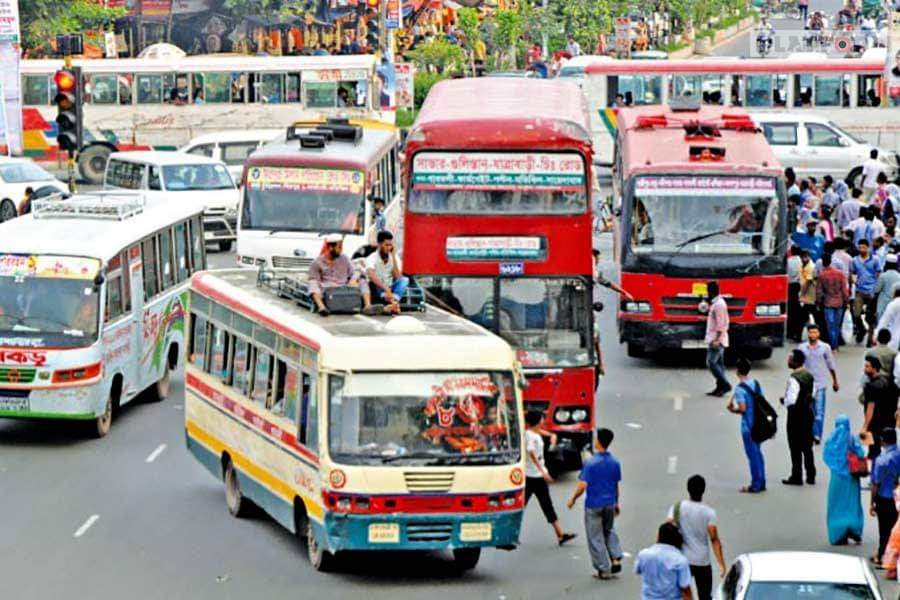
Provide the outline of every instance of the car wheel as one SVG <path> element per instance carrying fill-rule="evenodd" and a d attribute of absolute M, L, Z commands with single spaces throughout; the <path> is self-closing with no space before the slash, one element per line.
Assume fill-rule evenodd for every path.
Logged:
<path fill-rule="evenodd" d="M 79 152 L 78 161 L 78 168 L 81 175 L 84 180 L 93 185 L 99 185 L 103 183 L 104 175 L 107 162 L 109 155 L 114 151 L 107 146 L 99 145 L 92 145 Z"/>
<path fill-rule="evenodd" d="M 9 199 L 3 199 L 0 203 L 0 222 L 4 222 L 12 219 L 18 216 L 16 205 Z"/>

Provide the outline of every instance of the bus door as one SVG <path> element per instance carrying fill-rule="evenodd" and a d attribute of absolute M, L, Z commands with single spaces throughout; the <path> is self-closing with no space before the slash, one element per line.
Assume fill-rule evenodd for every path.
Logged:
<path fill-rule="evenodd" d="M 123 253 L 127 258 L 127 265 L 123 265 L 123 288 L 128 290 L 130 297 L 131 308 L 129 320 L 130 324 L 130 331 L 129 336 L 131 351 L 128 357 L 129 369 L 125 376 L 123 388 L 123 398 L 129 398 L 143 389 L 144 383 L 141 379 L 141 371 L 139 361 L 135 358 L 142 349 L 142 342 L 143 330 L 142 320 L 144 300 L 143 292 L 141 254 L 139 244 L 134 244 Z"/>

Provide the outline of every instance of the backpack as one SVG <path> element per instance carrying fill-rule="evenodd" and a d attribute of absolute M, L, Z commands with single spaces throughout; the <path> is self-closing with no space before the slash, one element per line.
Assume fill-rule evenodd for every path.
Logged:
<path fill-rule="evenodd" d="M 777 431 L 777 414 L 772 406 L 763 395 L 758 382 L 756 382 L 756 390 L 745 383 L 738 384 L 742 387 L 751 395 L 753 401 L 754 415 L 753 422 L 751 428 L 751 439 L 758 444 L 774 437 Z"/>

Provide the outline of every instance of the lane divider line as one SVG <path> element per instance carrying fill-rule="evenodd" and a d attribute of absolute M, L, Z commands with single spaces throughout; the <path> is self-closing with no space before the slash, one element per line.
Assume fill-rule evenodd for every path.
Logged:
<path fill-rule="evenodd" d="M 677 463 L 678 457 L 674 455 L 668 457 L 667 472 L 669 474 L 675 474 L 677 469 Z"/>
<path fill-rule="evenodd" d="M 145 460 L 146 463 L 150 463 L 154 462 L 163 451 L 167 448 L 167 444 L 160 444 Z"/>
<path fill-rule="evenodd" d="M 99 515 L 95 514 L 89 517 L 75 532 L 73 536 L 75 538 L 79 538 L 83 536 L 93 525 L 99 518 Z"/>
<path fill-rule="evenodd" d="M 674 410 L 677 411 L 682 411 L 683 407 L 683 397 L 679 395 L 680 396 L 675 396 L 673 401 L 674 405 Z"/>

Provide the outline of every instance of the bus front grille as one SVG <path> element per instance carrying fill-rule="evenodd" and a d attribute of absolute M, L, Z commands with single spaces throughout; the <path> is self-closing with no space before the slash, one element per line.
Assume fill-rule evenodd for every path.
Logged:
<path fill-rule="evenodd" d="M 0 383 L 23 384 L 28 384 L 33 382 L 36 374 L 36 369 L 32 368 L 14 368 L 0 367 Z"/>
<path fill-rule="evenodd" d="M 273 267 L 280 269 L 294 269 L 303 270 L 308 269 L 312 262 L 313 259 L 296 257 L 274 256 L 272 258 Z"/>
<path fill-rule="evenodd" d="M 425 523 L 408 523 L 406 526 L 407 540 L 411 542 L 445 542 L 451 539 L 453 531 L 453 524 L 449 522 L 429 522 Z"/>
<path fill-rule="evenodd" d="M 454 472 L 405 472 L 404 477 L 406 485 L 408 491 L 414 493 L 444 493 L 449 492 L 453 485 L 454 479 Z"/>

